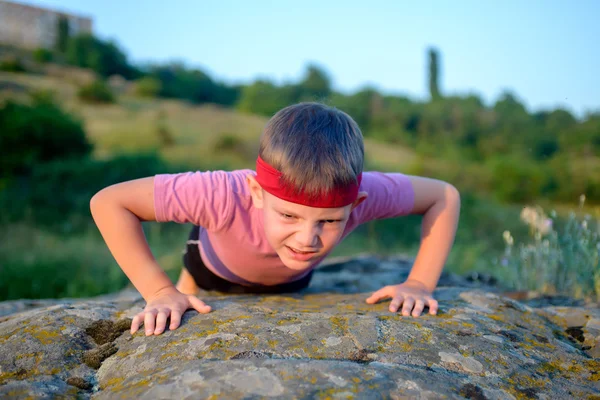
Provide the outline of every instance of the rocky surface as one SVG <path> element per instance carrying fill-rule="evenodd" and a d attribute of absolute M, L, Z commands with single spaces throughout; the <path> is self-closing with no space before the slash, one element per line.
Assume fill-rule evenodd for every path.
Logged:
<path fill-rule="evenodd" d="M 228 295 L 212 292 L 199 295 L 214 310 L 207 315 L 188 310 L 179 329 L 147 338 L 142 330 L 133 335 L 129 334 L 130 319 L 144 307 L 144 300 L 131 288 L 115 294 L 87 299 L 0 302 L 0 398 L 87 398 L 260 399 L 266 398 L 317 399 L 600 399 L 600 309 L 595 305 L 533 300 L 515 301 L 496 289 L 452 275 L 443 275 L 435 295 L 441 306 L 437 316 L 405 317 L 388 311 L 389 300 L 371 306 L 364 302 L 371 292 L 385 285 L 403 282 L 411 263 L 402 259 L 380 259 L 366 256 L 348 260 L 336 260 L 316 270 L 311 287 L 300 293 L 276 295 Z"/>

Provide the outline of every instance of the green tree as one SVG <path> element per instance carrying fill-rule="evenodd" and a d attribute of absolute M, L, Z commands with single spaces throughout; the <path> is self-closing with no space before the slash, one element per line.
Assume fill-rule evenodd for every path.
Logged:
<path fill-rule="evenodd" d="M 66 56 L 66 60 L 69 64 L 85 68 L 90 68 L 103 77 L 108 77 L 114 74 L 120 75 L 127 79 L 133 79 L 139 76 L 140 72 L 129 63 L 125 54 L 119 48 L 116 43 L 102 40 L 89 34 L 82 34 L 71 38 L 68 42 Z"/>
<path fill-rule="evenodd" d="M 270 81 L 264 80 L 256 80 L 253 84 L 245 86 L 242 90 L 237 107 L 241 111 L 269 116 L 273 115 L 282 108 L 296 102 L 299 97 L 299 88 L 294 85 L 287 85 L 280 88 Z"/>
<path fill-rule="evenodd" d="M 206 73 L 198 69 L 188 69 L 181 63 L 171 63 L 164 65 L 156 65 L 149 68 L 148 76 L 158 80 L 160 84 L 159 96 L 163 97 L 184 99 L 196 103 L 212 103 L 231 106 L 238 100 L 240 89 L 236 87 L 232 87 L 216 82 Z"/>
<path fill-rule="evenodd" d="M 55 46 L 56 51 L 60 54 L 65 54 L 67 50 L 70 34 L 70 29 L 69 22 L 67 17 L 61 15 L 58 19 L 57 24 L 57 33 L 56 37 Z"/>
<path fill-rule="evenodd" d="M 365 87 L 351 95 L 345 95 L 337 93 L 332 95 L 330 103 L 334 106 L 349 114 L 357 123 L 365 135 L 367 135 L 371 127 L 371 109 L 374 101 L 374 97 L 379 95 L 373 87 Z"/>
<path fill-rule="evenodd" d="M 81 122 L 61 109 L 46 96 L 38 96 L 31 105 L 8 101 L 0 110 L 0 148 L 7 150 L 0 159 L 0 177 L 5 178 L 28 175 L 36 165 L 59 159 L 87 156 L 92 151 L 92 146 L 88 141 Z"/>
<path fill-rule="evenodd" d="M 84 86 L 79 89 L 78 93 L 78 97 L 83 101 L 89 103 L 103 104 L 114 103 L 115 101 L 115 97 L 110 88 L 103 80 L 97 79 L 89 84 Z"/>
<path fill-rule="evenodd" d="M 439 87 L 439 70 L 440 72 L 439 63 L 439 59 L 438 52 L 435 48 L 431 48 L 428 50 L 429 70 L 429 88 L 431 100 L 437 100 L 441 97 Z"/>
<path fill-rule="evenodd" d="M 331 80 L 328 74 L 322 69 L 316 65 L 310 64 L 308 66 L 304 77 L 299 84 L 303 100 L 312 100 L 321 101 L 330 96 L 331 92 Z"/>

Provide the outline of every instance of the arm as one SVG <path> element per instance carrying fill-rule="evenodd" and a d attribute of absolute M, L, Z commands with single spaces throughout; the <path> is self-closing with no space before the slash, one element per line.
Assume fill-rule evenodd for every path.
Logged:
<path fill-rule="evenodd" d="M 420 315 L 426 305 L 428 305 L 430 314 L 437 314 L 438 302 L 431 296 L 437 284 L 455 237 L 460 210 L 460 194 L 452 185 L 439 180 L 413 176 L 409 176 L 414 192 L 414 203 L 411 214 L 423 214 L 421 242 L 420 248 L 409 276 L 404 283 L 397 285 L 389 285 L 375 292 L 367 299 L 367 303 L 375 303 L 381 299 L 392 298 L 389 308 L 391 312 L 396 312 L 402 303 L 402 313 L 405 317 L 411 314 L 416 317 Z"/>
<path fill-rule="evenodd" d="M 414 176 L 409 176 L 415 192 L 415 200 L 412 214 L 423 214 L 421 244 L 412 269 L 407 280 L 413 280 L 423 283 L 430 292 L 434 291 L 454 241 L 460 212 L 460 196 L 458 190 L 450 184 L 437 180 Z"/>
<path fill-rule="evenodd" d="M 146 336 L 163 333 L 167 320 L 170 316 L 170 330 L 176 329 L 179 325 L 183 314 L 190 307 L 201 313 L 209 313 L 212 308 L 194 296 L 182 294 L 174 286 L 170 279 L 157 263 L 150 250 L 142 230 L 141 221 L 156 221 L 154 205 L 154 177 L 149 177 L 113 185 L 102 190 L 92 197 L 90 204 L 92 215 L 109 249 L 117 262 L 129 279 L 147 302 L 145 309 L 132 319 L 131 334 L 136 332 L 141 323 L 145 325 Z"/>
<path fill-rule="evenodd" d="M 91 198 L 90 207 L 93 218 L 115 260 L 146 301 L 165 290 L 175 289 L 170 279 L 155 260 L 147 243 L 141 225 L 141 221 L 155 221 L 155 216 L 153 191 L 154 177 L 149 177 L 112 185 L 100 191 Z"/>

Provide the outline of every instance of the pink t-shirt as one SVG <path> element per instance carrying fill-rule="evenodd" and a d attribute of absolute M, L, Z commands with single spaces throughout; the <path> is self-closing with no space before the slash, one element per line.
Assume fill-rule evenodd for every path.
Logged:
<path fill-rule="evenodd" d="M 199 247 L 202 258 L 208 269 L 225 280 L 244 285 L 272 285 L 298 280 L 307 275 L 324 257 L 316 261 L 310 269 L 300 272 L 287 268 L 267 241 L 264 233 L 262 210 L 254 208 L 246 181 L 247 174 L 257 174 L 251 170 L 237 170 L 229 172 L 223 171 L 194 172 L 155 175 L 154 184 L 154 197 L 156 221 L 163 222 L 191 223 L 200 226 Z M 351 212 L 342 239 L 352 232 L 358 225 L 373 220 L 395 217 L 410 214 L 414 204 L 414 192 L 408 176 L 398 173 L 364 172 L 360 190 L 368 193 L 368 197 Z"/>

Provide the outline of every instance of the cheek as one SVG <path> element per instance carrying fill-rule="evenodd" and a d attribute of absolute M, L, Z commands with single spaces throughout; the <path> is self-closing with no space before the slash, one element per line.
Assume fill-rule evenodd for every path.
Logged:
<path fill-rule="evenodd" d="M 276 218 L 268 218 L 265 222 L 265 233 L 268 239 L 272 245 L 276 242 L 280 241 L 289 235 L 290 227 L 287 225 L 278 221 Z"/>
<path fill-rule="evenodd" d="M 342 227 L 338 227 L 336 228 L 332 228 L 324 231 L 322 235 L 322 239 L 325 243 L 328 246 L 332 246 L 339 242 L 343 234 L 344 228 Z"/>

